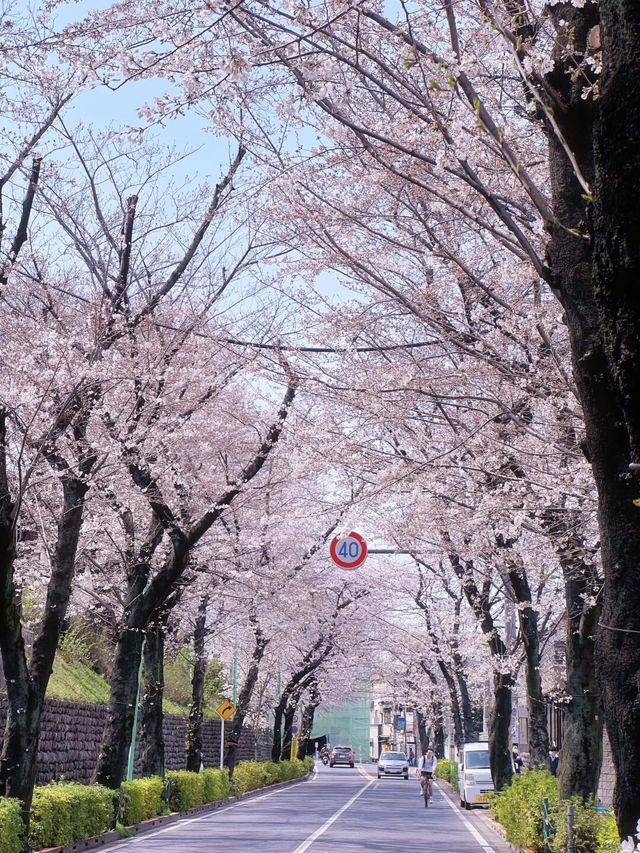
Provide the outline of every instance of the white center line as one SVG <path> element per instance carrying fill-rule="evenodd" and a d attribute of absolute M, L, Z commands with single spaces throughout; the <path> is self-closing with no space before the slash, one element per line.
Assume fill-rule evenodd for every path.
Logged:
<path fill-rule="evenodd" d="M 304 853 L 320 836 L 326 832 L 331 826 L 376 780 L 372 780 L 361 789 L 345 804 L 317 830 L 313 833 L 300 845 L 292 853 Z"/>

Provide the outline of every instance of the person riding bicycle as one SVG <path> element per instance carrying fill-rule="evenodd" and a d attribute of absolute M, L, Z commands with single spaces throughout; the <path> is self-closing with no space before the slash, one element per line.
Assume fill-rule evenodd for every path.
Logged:
<path fill-rule="evenodd" d="M 428 787 L 428 795 L 431 799 L 433 795 L 433 777 L 434 777 L 437 764 L 437 759 L 435 756 L 433 749 L 429 748 L 422 758 L 419 767 L 421 779 L 421 790 L 424 795 L 424 791 L 425 783 Z"/>

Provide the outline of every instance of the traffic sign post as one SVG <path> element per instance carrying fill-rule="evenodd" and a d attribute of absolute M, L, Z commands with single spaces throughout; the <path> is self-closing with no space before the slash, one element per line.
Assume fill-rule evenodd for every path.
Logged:
<path fill-rule="evenodd" d="M 363 564 L 367 556 L 368 551 L 366 542 L 361 535 L 353 531 L 346 536 L 336 537 L 332 540 L 330 547 L 330 554 L 332 559 L 335 564 L 344 569 L 352 570 L 357 568 Z"/>
<path fill-rule="evenodd" d="M 230 701 L 225 699 L 216 709 L 216 710 L 220 717 L 221 724 L 220 747 L 220 760 L 219 765 L 221 770 L 224 765 L 224 738 L 225 720 L 230 720 L 234 714 L 236 709 L 234 705 Z"/>

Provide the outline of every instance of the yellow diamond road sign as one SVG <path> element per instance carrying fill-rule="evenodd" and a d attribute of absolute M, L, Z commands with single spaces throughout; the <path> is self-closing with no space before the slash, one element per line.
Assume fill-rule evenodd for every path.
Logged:
<path fill-rule="evenodd" d="M 234 714 L 236 709 L 232 703 L 228 700 L 224 700 L 216 709 L 222 718 L 226 720 L 230 719 Z"/>

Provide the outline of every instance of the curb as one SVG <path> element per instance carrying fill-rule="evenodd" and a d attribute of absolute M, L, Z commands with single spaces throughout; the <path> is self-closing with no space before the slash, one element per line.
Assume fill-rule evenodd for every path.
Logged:
<path fill-rule="evenodd" d="M 205 804 L 186 811 L 173 813 L 164 816 L 160 816 L 126 827 L 132 837 L 136 837 L 156 828 L 174 823 L 184 818 L 212 813 L 226 806 L 261 795 L 266 791 L 271 791 L 288 787 L 307 781 L 314 771 L 309 771 L 305 776 L 295 779 L 279 782 L 250 791 L 244 794 L 229 797 L 224 800 L 213 803 Z M 125 840 L 116 829 L 97 836 L 77 841 L 63 847 L 43 848 L 37 853 L 73 853 L 105 847 L 117 842 Z"/>

